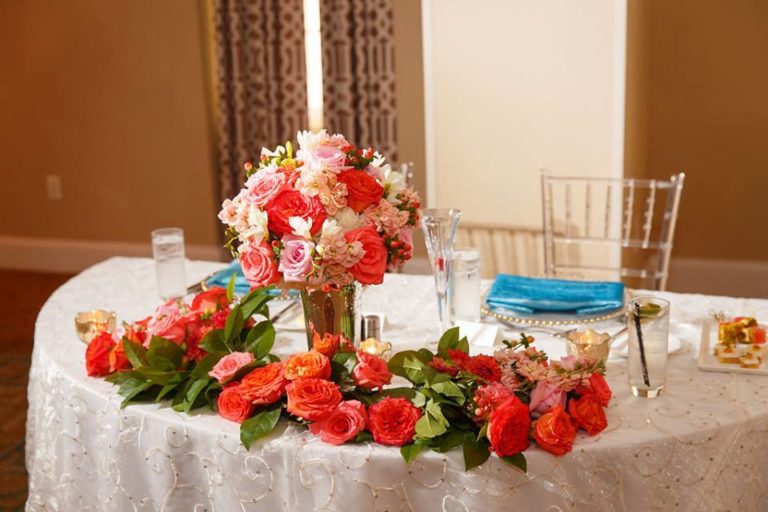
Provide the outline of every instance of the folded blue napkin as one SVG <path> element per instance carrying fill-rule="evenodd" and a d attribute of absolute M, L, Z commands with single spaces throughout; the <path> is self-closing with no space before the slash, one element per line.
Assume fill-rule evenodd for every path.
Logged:
<path fill-rule="evenodd" d="M 489 306 L 502 308 L 525 314 L 548 313 L 598 314 L 618 309 L 624 306 L 624 284 L 619 282 L 580 281 L 542 278 L 533 278 L 502 274 L 498 274 L 486 299 Z"/>
<path fill-rule="evenodd" d="M 226 268 L 216 273 L 206 281 L 207 287 L 212 287 L 217 286 L 226 288 L 233 274 L 235 275 L 234 292 L 237 295 L 245 295 L 250 291 L 251 287 L 244 275 L 238 260 L 233 260 Z M 282 295 L 283 290 L 279 289 L 274 289 L 269 292 L 276 296 Z M 292 289 L 287 291 L 289 296 L 297 295 L 298 291 Z"/>

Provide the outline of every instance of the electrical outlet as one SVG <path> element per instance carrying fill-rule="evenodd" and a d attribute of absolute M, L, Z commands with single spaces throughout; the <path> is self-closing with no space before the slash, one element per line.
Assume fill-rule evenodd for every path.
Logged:
<path fill-rule="evenodd" d="M 45 179 L 46 183 L 46 190 L 47 196 L 49 200 L 58 201 L 63 199 L 63 194 L 62 181 L 60 175 L 46 175 Z"/>

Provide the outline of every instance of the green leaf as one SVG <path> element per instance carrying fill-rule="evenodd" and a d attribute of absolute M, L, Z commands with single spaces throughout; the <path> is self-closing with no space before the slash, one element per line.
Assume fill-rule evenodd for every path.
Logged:
<path fill-rule="evenodd" d="M 371 433 L 367 431 L 362 431 L 357 434 L 355 438 L 350 441 L 354 443 L 359 443 L 371 441 L 373 440 L 373 437 Z"/>
<path fill-rule="evenodd" d="M 424 449 L 424 445 L 419 443 L 412 443 L 405 445 L 401 446 L 400 451 L 401 454 L 406 463 L 406 464 L 410 464 Z"/>
<path fill-rule="evenodd" d="M 184 376 L 187 372 L 178 372 L 174 370 L 169 371 L 156 369 L 151 367 L 141 367 L 137 371 L 144 379 L 161 386 L 165 386 L 174 380 L 178 383 L 184 380 Z"/>
<path fill-rule="evenodd" d="M 178 345 L 171 341 L 157 336 L 153 336 L 150 342 L 149 348 L 147 352 L 147 358 L 151 366 L 155 369 L 167 371 L 176 370 L 181 366 L 184 352 Z"/>
<path fill-rule="evenodd" d="M 181 411 L 188 413 L 194 408 L 196 407 L 196 401 L 200 395 L 211 382 L 211 379 L 199 379 L 201 380 L 188 381 L 192 383 L 185 388 L 181 402 L 173 406 L 174 410 Z"/>
<path fill-rule="evenodd" d="M 430 389 L 452 399 L 459 405 L 463 405 L 466 399 L 464 394 L 457 384 L 449 380 L 449 381 L 435 383 L 430 385 Z"/>
<path fill-rule="evenodd" d="M 450 431 L 440 437 L 438 445 L 432 449 L 438 452 L 441 453 L 447 452 L 462 444 L 467 436 L 468 432 L 464 431 Z"/>
<path fill-rule="evenodd" d="M 138 368 L 148 364 L 146 353 L 146 349 L 141 345 L 131 341 L 126 338 L 123 338 L 123 347 L 126 357 L 134 368 Z"/>
<path fill-rule="evenodd" d="M 105 380 L 113 384 L 118 385 L 122 385 L 126 381 L 132 379 L 144 380 L 141 375 L 138 371 L 126 371 L 124 372 L 117 372 L 109 375 L 105 377 Z"/>
<path fill-rule="evenodd" d="M 502 460 L 520 469 L 525 473 L 527 473 L 527 462 L 525 457 L 522 452 L 516 454 L 508 456 L 501 457 Z"/>
<path fill-rule="evenodd" d="M 469 343 L 467 337 L 462 337 L 458 342 L 456 346 L 457 349 L 462 351 L 468 354 L 469 352 Z"/>
<path fill-rule="evenodd" d="M 385 389 L 375 394 L 376 400 L 374 401 L 379 401 L 384 398 L 388 397 L 401 398 L 405 398 L 412 401 L 416 397 L 416 392 L 413 388 L 409 387 L 399 387 L 395 388 Z"/>
<path fill-rule="evenodd" d="M 219 352 L 225 352 L 228 350 L 224 342 L 224 329 L 216 329 L 210 331 L 204 335 L 199 345 L 203 349 L 210 353 Z"/>
<path fill-rule="evenodd" d="M 477 441 L 479 441 L 482 439 L 487 437 L 487 433 L 489 425 L 488 421 L 487 423 L 484 423 L 477 435 Z"/>
<path fill-rule="evenodd" d="M 405 378 L 415 384 L 425 384 L 427 376 L 437 373 L 431 368 L 425 365 L 421 360 L 416 352 L 412 351 L 404 351 L 396 354 L 390 359 L 389 364 L 390 371 L 394 374 Z"/>
<path fill-rule="evenodd" d="M 226 355 L 226 352 L 222 351 L 217 351 L 215 352 L 211 352 L 198 362 L 190 374 L 189 379 L 193 381 L 200 379 L 207 378 L 210 371 L 220 359 Z"/>
<path fill-rule="evenodd" d="M 141 393 L 149 389 L 153 385 L 151 382 L 137 378 L 130 378 L 123 382 L 118 392 L 124 399 L 120 407 L 124 407 L 130 403 L 136 397 Z"/>
<path fill-rule="evenodd" d="M 240 433 L 240 439 L 243 444 L 248 450 L 254 441 L 268 434 L 273 431 L 280 417 L 281 408 L 277 407 L 276 408 L 265 410 L 246 420 L 241 424 Z"/>
<path fill-rule="evenodd" d="M 423 408 L 426 404 L 427 400 L 427 398 L 422 392 L 419 391 L 415 392 L 414 397 L 411 399 L 414 405 L 419 408 Z"/>
<path fill-rule="evenodd" d="M 226 294 L 227 300 L 231 303 L 234 297 L 234 288 L 236 277 L 237 274 L 234 271 L 230 278 L 226 287 Z"/>
<path fill-rule="evenodd" d="M 448 422 L 444 416 L 438 404 L 430 400 L 427 404 L 425 413 L 417 422 L 415 427 L 416 433 L 421 439 L 431 439 L 443 434 L 447 431 Z"/>
<path fill-rule="evenodd" d="M 447 330 L 441 337 L 438 344 L 438 354 L 440 357 L 447 358 L 449 357 L 448 352 L 449 349 L 454 349 L 458 347 L 459 337 L 459 327 L 454 327 Z"/>
<path fill-rule="evenodd" d="M 245 346 L 245 350 L 254 354 L 255 359 L 260 359 L 268 354 L 273 347 L 276 336 L 276 332 L 274 327 L 270 321 L 266 320 L 255 325 L 249 332 L 246 338 Z"/>
<path fill-rule="evenodd" d="M 169 383 L 162 387 L 162 388 L 155 398 L 155 401 L 158 402 L 165 398 L 168 394 L 177 389 L 180 384 L 181 384 L 182 380 L 174 381 L 176 380 L 170 380 Z"/>
<path fill-rule="evenodd" d="M 246 319 L 250 318 L 254 313 L 260 313 L 265 306 L 265 305 L 273 298 L 266 293 L 266 290 L 261 290 L 257 291 L 254 291 L 250 293 L 239 303 L 242 310 L 243 316 Z"/>
<path fill-rule="evenodd" d="M 231 352 L 232 342 L 239 336 L 245 321 L 239 304 L 232 309 L 227 318 L 224 331 L 224 343 Z"/>
<path fill-rule="evenodd" d="M 466 472 L 473 468 L 481 465 L 490 457 L 490 451 L 487 442 L 480 442 L 474 439 L 472 435 L 468 435 L 465 439 L 463 446 L 463 452 Z"/>

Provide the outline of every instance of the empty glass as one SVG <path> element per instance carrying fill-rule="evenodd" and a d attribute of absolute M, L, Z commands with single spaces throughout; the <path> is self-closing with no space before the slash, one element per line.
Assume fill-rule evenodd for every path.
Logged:
<path fill-rule="evenodd" d="M 629 301 L 627 313 L 628 329 L 628 376 L 632 394 L 639 397 L 653 398 L 660 395 L 665 385 L 668 353 L 669 321 L 670 303 L 666 300 L 654 297 L 637 297 Z"/>
<path fill-rule="evenodd" d="M 422 226 L 433 272 L 437 296 L 439 320 L 441 333 L 451 327 L 448 293 L 449 289 L 449 280 L 452 264 L 454 242 L 459 220 L 462 212 L 457 209 L 423 209 L 422 214 Z"/>
<path fill-rule="evenodd" d="M 480 322 L 481 312 L 480 281 L 481 262 L 479 250 L 469 248 L 467 249 L 456 249 L 453 253 L 453 265 L 451 273 L 451 284 L 449 296 L 451 297 L 451 320 L 454 322 L 458 320 L 473 322 Z"/>
<path fill-rule="evenodd" d="M 182 297 L 186 292 L 184 236 L 182 228 L 161 228 L 152 231 L 152 245 L 156 268 L 158 292 L 161 298 L 165 300 Z"/>

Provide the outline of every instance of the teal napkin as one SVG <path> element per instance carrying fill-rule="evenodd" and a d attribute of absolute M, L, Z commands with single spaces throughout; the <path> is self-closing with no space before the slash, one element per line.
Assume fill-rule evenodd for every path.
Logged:
<path fill-rule="evenodd" d="M 533 278 L 503 274 L 498 274 L 486 299 L 487 304 L 493 308 L 502 308 L 525 314 L 548 313 L 570 313 L 580 315 L 604 313 L 621 308 L 624 304 L 624 284 L 619 282 L 580 281 L 542 278 Z"/>
<path fill-rule="evenodd" d="M 216 273 L 206 281 L 208 287 L 217 286 L 226 288 L 232 275 L 235 274 L 234 293 L 237 295 L 244 296 L 250 291 L 251 287 L 244 275 L 238 260 L 233 260 L 226 268 Z M 269 292 L 276 296 L 282 295 L 283 291 L 280 289 L 274 289 Z M 299 295 L 297 290 L 291 289 L 287 291 L 289 296 Z"/>

